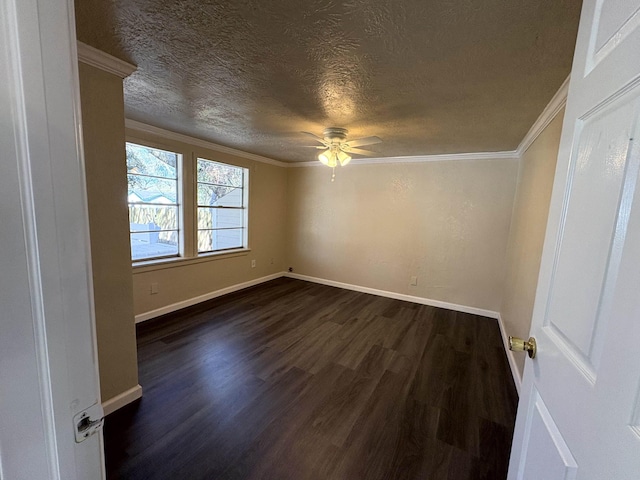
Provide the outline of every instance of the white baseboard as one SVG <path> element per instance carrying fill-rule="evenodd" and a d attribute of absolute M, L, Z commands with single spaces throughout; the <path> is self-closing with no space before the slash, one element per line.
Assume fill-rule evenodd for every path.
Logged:
<path fill-rule="evenodd" d="M 522 381 L 520 372 L 515 361 L 514 352 L 509 350 L 508 337 L 501 316 L 499 312 L 446 302 L 420 297 L 403 294 L 350 284 L 293 273 L 286 272 L 284 276 L 297 279 L 360 292 L 426 305 L 472 314 L 493 318 L 497 320 L 510 368 L 518 394 L 519 396 L 521 387 Z"/>
<path fill-rule="evenodd" d="M 400 300 L 452 310 L 477 315 L 498 319 L 499 315 L 498 312 L 462 305 L 409 295 L 350 284 L 299 274 L 286 272 L 284 276 L 297 279 L 346 289 Z"/>
<path fill-rule="evenodd" d="M 284 272 L 279 272 L 274 274 L 269 275 L 214 291 L 202 295 L 178 302 L 153 310 L 141 314 L 135 315 L 135 323 L 139 323 L 172 312 L 230 293 L 263 283 L 283 276 Z"/>
<path fill-rule="evenodd" d="M 137 315 L 134 320 L 138 323 L 230 293 L 263 283 L 283 276 L 301 280 L 395 299 L 467 313 L 497 319 L 504 346 L 516 388 L 519 395 L 522 381 L 520 373 L 516 364 L 514 355 L 508 348 L 508 338 L 499 312 L 447 302 L 356 285 L 289 272 L 280 272 L 231 286 L 147 312 Z M 138 386 L 104 403 L 103 407 L 107 416 L 107 404 L 113 402 L 115 406 L 109 411 L 114 411 L 141 396 L 141 387 Z M 128 397 L 136 388 L 140 389 L 138 395 L 128 399 Z M 125 398 L 121 404 L 120 396 Z"/>
<path fill-rule="evenodd" d="M 103 410 L 105 416 L 142 397 L 142 388 L 139 384 L 134 387 L 102 403 Z"/>
<path fill-rule="evenodd" d="M 516 388 L 519 396 L 521 391 L 522 379 L 521 374 L 515 361 L 515 357 L 514 352 L 509 349 L 509 342 L 505 327 L 502 319 L 499 313 L 498 316 L 498 322 L 503 342 L 504 347 L 508 360 L 511 371 Z"/>

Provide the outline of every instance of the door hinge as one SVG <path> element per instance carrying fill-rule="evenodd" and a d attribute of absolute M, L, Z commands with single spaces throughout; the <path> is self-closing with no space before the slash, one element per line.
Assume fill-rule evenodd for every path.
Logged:
<path fill-rule="evenodd" d="M 75 434 L 75 439 L 78 444 L 102 429 L 104 422 L 104 413 L 101 404 L 97 403 L 83 411 L 78 413 L 73 418 Z"/>

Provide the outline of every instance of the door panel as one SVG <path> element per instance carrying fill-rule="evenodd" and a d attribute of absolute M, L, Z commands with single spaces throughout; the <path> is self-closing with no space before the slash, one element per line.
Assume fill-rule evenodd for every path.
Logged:
<path fill-rule="evenodd" d="M 528 414 L 526 427 L 529 441 L 524 447 L 522 458 L 521 474 L 517 480 L 528 480 L 555 479 L 572 480 L 576 477 L 577 465 L 560 432 L 538 392 L 534 388 L 531 394 L 533 398 Z M 528 448 L 529 445 L 541 447 L 539 448 Z"/>
<path fill-rule="evenodd" d="M 594 33 L 593 38 L 589 64 L 594 65 L 598 63 L 622 41 L 625 37 L 638 28 L 640 24 L 640 9 L 634 0 L 610 2 L 599 1 L 597 6 L 592 29 Z"/>
<path fill-rule="evenodd" d="M 636 395 L 636 403 L 631 422 L 630 426 L 633 432 L 640 438 L 640 386 Z"/>
<path fill-rule="evenodd" d="M 585 452 L 585 464 L 591 469 L 590 478 L 632 479 L 637 480 L 640 469 L 640 438 L 638 434 L 637 417 L 640 386 L 640 363 L 638 359 L 637 346 L 640 341 L 640 296 L 637 289 L 640 283 L 640 190 L 637 186 L 640 179 L 640 150 L 638 142 L 634 141 L 629 156 L 633 161 L 629 165 L 622 197 L 618 223 L 625 226 L 620 248 L 613 250 L 619 258 L 610 262 L 618 265 L 610 302 L 602 314 L 608 316 L 610 324 L 603 347 L 598 379 L 589 396 L 579 400 L 588 406 L 583 420 L 591 427 L 591 432 L 585 428 L 585 435 L 591 436 L 593 445 L 576 445 Z"/>
<path fill-rule="evenodd" d="M 541 263 L 530 334 L 538 340 L 537 358 L 526 360 L 508 478 L 551 480 L 571 478 L 578 480 L 638 480 L 640 469 L 640 366 L 637 347 L 640 339 L 640 140 L 640 0 L 585 0 L 579 29 Z"/>
<path fill-rule="evenodd" d="M 629 161 L 630 143 L 629 139 L 634 137 L 632 130 L 637 128 L 639 100 L 626 95 L 601 110 L 596 110 L 586 118 L 578 122 L 570 168 L 571 184 L 569 188 L 569 197 L 563 214 L 564 231 L 559 243 L 549 298 L 549 304 L 544 324 L 561 349 L 591 381 L 595 380 L 607 318 L 600 314 L 611 293 L 611 281 L 615 276 L 610 261 L 624 236 L 624 225 L 616 222 Z M 582 318 L 581 322 L 572 321 L 575 317 Z M 595 223 L 594 218 L 602 219 Z"/>

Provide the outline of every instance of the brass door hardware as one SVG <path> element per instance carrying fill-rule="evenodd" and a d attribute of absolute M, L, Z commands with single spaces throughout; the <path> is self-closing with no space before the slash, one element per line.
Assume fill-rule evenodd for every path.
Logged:
<path fill-rule="evenodd" d="M 522 339 L 517 337 L 509 336 L 509 349 L 512 351 L 527 351 L 530 358 L 535 358 L 537 350 L 537 346 L 536 341 L 534 337 L 530 337 L 528 341 Z"/>

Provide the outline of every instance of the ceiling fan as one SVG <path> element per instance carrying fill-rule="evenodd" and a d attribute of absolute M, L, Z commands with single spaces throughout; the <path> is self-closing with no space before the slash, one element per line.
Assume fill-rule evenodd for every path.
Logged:
<path fill-rule="evenodd" d="M 375 136 L 366 137 L 352 140 L 347 140 L 348 130 L 344 128 L 335 127 L 331 127 L 324 130 L 322 138 L 310 132 L 302 132 L 321 144 L 308 147 L 324 150 L 317 156 L 320 162 L 334 169 L 337 165 L 346 166 L 352 159 L 351 154 L 374 156 L 378 155 L 374 152 L 362 149 L 357 147 L 380 143 L 383 141 L 379 137 Z M 335 177 L 335 170 L 331 180 L 333 181 Z"/>

